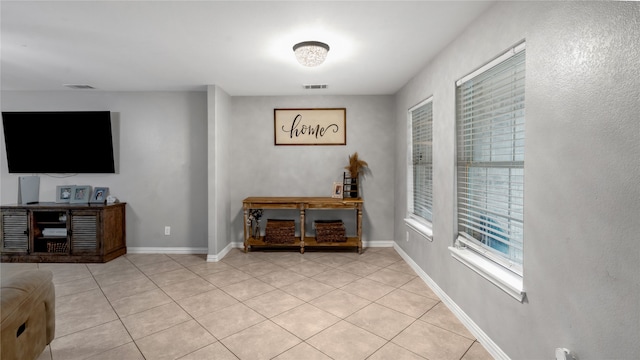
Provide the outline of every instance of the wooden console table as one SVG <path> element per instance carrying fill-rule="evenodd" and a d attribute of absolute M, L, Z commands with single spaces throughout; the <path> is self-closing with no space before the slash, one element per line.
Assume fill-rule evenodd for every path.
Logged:
<path fill-rule="evenodd" d="M 244 251 L 246 252 L 253 246 L 276 247 L 300 247 L 300 253 L 304 253 L 305 246 L 310 247 L 357 247 L 358 253 L 362 253 L 362 222 L 363 200 L 360 198 L 350 198 L 340 199 L 328 197 L 249 197 L 243 200 L 244 224 Z M 263 236 L 254 237 L 251 233 L 249 221 L 249 213 L 251 209 L 297 209 L 300 213 L 300 236 L 297 236 L 294 243 L 286 244 L 276 244 L 265 242 Z M 347 236 L 346 242 L 317 242 L 315 237 L 307 236 L 305 222 L 305 214 L 307 210 L 343 210 L 346 209 L 352 209 L 356 211 L 356 226 L 357 232 L 355 236 Z"/>

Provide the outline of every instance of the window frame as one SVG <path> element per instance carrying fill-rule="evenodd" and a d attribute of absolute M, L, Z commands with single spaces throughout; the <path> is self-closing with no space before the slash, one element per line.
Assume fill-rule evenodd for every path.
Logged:
<path fill-rule="evenodd" d="M 407 114 L 407 206 L 405 224 L 410 228 L 417 232 L 428 240 L 433 241 L 432 223 L 433 219 L 433 144 L 433 96 L 430 96 L 408 109 Z M 424 180 L 431 186 L 427 190 L 427 194 L 431 194 L 430 199 L 425 199 L 427 210 L 431 215 L 431 220 L 414 211 L 414 207 L 416 194 L 414 180 L 415 175 L 414 152 L 414 135 L 415 131 L 414 116 L 416 112 L 422 110 L 426 106 L 430 106 L 429 114 L 425 120 L 426 132 L 427 139 L 430 139 L 427 150 L 431 156 L 425 164 L 432 175 L 430 181 Z"/>
<path fill-rule="evenodd" d="M 455 188 L 456 210 L 456 227 L 457 235 L 453 246 L 449 248 L 452 256 L 521 302 L 524 301 L 526 294 L 523 287 L 523 271 L 522 264 L 506 257 L 486 240 L 485 244 L 460 229 L 468 228 L 469 218 L 465 217 L 465 225 L 461 224 L 461 210 L 468 210 L 472 203 L 477 200 L 472 200 L 472 195 L 463 199 L 464 207 L 461 209 L 461 192 L 466 189 L 472 194 L 472 183 L 466 183 L 461 186 L 461 176 L 459 168 L 466 154 L 461 154 L 460 134 L 461 114 L 458 107 L 460 99 L 459 89 L 469 81 L 484 75 L 497 66 L 503 65 L 506 61 L 520 54 L 524 57 L 523 62 L 524 67 L 523 76 L 526 72 L 526 65 L 525 42 L 523 41 L 488 63 L 456 82 L 456 184 Z M 512 141 L 512 149 L 522 150 L 522 161 L 515 161 L 515 155 L 512 161 L 493 161 L 496 163 L 500 162 L 499 168 L 491 161 L 485 161 L 487 164 L 472 164 L 474 169 L 509 169 L 508 185 L 511 190 L 514 181 L 511 176 L 511 166 L 520 166 L 521 172 L 521 212 L 524 210 L 524 135 L 522 135 L 522 149 Z M 493 210 L 496 205 L 490 203 L 490 196 L 486 195 L 484 202 L 484 212 Z M 508 201 L 498 204 L 499 208 L 506 203 L 509 210 L 512 203 L 511 192 L 509 192 Z M 509 130 L 514 133 L 520 125 L 524 128 L 524 114 L 522 124 L 510 125 Z M 488 138 L 484 138 L 491 144 L 497 139 L 493 133 L 489 132 Z M 524 242 L 523 230 L 524 224 L 524 217 L 521 213 L 521 221 L 522 245 Z M 485 224 L 477 225 L 486 231 L 493 226 Z M 464 145 L 476 146 L 474 141 L 465 141 Z M 499 236 L 492 231 L 489 231 L 488 238 Z M 493 179 L 488 174 L 485 183 Z M 473 114 L 477 125 L 479 120 L 475 119 L 480 115 Z M 495 120 L 493 113 L 490 122 Z M 472 169 L 470 165 L 464 169 Z M 470 159 L 474 160 L 475 153 Z M 522 103 L 524 113 L 524 99 Z M 525 252 L 521 250 L 523 258 Z M 522 96 L 524 98 L 524 89 Z"/>

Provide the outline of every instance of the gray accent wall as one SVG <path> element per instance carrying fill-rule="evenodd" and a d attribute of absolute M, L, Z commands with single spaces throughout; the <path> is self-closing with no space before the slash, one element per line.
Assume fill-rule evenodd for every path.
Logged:
<path fill-rule="evenodd" d="M 113 92 L 91 91 L 19 92 L 3 91 L 2 96 L 2 111 L 49 111 L 110 110 L 114 121 L 114 141 L 117 152 L 118 174 L 40 174 L 40 201 L 54 202 L 56 185 L 78 185 L 105 186 L 110 188 L 110 192 L 122 201 L 127 202 L 127 247 L 141 250 L 155 248 L 178 251 L 193 249 L 207 251 L 207 92 Z M 0 203 L 5 204 L 17 203 L 18 177 L 24 174 L 8 174 L 4 137 L 2 133 L 0 155 Z M 79 148 L 78 154 L 58 154 L 60 161 L 89 161 Z M 164 226 L 171 226 L 171 236 L 164 236 Z M 73 141 L 73 139 L 60 139 L 60 141 Z"/>
<path fill-rule="evenodd" d="M 204 92 L 106 92 L 100 91 L 2 92 L 2 111 L 110 110 L 114 119 L 114 141 L 117 152 L 118 174 L 41 174 L 40 201 L 55 202 L 55 186 L 72 184 L 110 187 L 111 193 L 127 203 L 127 244 L 130 251 L 193 252 L 208 253 L 213 260 L 219 259 L 229 247 L 242 242 L 242 199 L 248 196 L 331 196 L 332 182 L 341 180 L 349 155 L 357 151 L 369 163 L 371 172 L 364 177 L 361 189 L 365 200 L 364 223 L 364 240 L 375 246 L 390 246 L 393 240 L 393 169 L 395 133 L 393 118 L 394 96 L 340 96 L 232 97 L 213 84 Z M 274 146 L 274 125 L 273 112 L 275 107 L 347 107 L 347 146 Z M 8 174 L 3 134 L 1 135 L 0 182 L 0 203 L 8 204 L 17 202 L 19 174 Z M 309 218 L 344 217 L 351 231 L 355 231 L 354 212 L 334 213 L 318 213 Z M 86 161 L 80 151 L 76 154 L 60 154 L 60 161 Z M 171 226 L 171 235 L 164 236 L 164 226 Z"/>
<path fill-rule="evenodd" d="M 348 165 L 348 156 L 357 151 L 360 158 L 368 162 L 370 171 L 362 178 L 361 195 L 364 199 L 363 240 L 374 246 L 376 242 L 390 244 L 393 239 L 393 165 L 395 146 L 395 131 L 393 119 L 394 96 L 284 96 L 280 97 L 232 97 L 231 156 L 229 171 L 231 178 L 231 201 L 232 241 L 242 241 L 242 200 L 249 196 L 331 196 L 333 181 L 343 181 L 344 166 Z M 347 145 L 327 146 L 274 146 L 274 108 L 346 108 L 347 126 Z M 343 217 L 348 231 L 355 231 L 355 216 L 353 210 L 343 213 L 315 211 L 310 219 Z M 297 220 L 299 212 L 274 211 L 264 214 L 265 218 L 281 216 Z"/>
<path fill-rule="evenodd" d="M 434 59 L 396 95 L 396 120 L 395 235 L 396 243 L 511 359 L 552 359 L 555 348 L 564 347 L 573 351 L 579 359 L 636 359 L 640 353 L 640 220 L 640 69 L 640 2 L 498 2 Z M 448 249 L 456 237 L 455 170 L 455 82 L 525 38 L 526 42 L 526 111 L 524 273 L 525 302 L 520 303 L 453 258 Z M 433 242 L 428 242 L 404 226 L 403 219 L 406 215 L 407 109 L 433 94 L 434 128 L 434 200 Z"/>

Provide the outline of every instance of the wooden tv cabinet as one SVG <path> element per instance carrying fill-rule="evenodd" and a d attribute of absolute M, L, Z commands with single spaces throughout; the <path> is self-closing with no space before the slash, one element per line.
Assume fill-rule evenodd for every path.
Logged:
<path fill-rule="evenodd" d="M 125 213 L 126 203 L 104 204 L 79 204 L 38 203 L 26 205 L 0 205 L 0 249 L 2 262 L 52 262 L 97 263 L 107 262 L 126 253 L 126 238 Z"/>
<path fill-rule="evenodd" d="M 256 247 L 299 247 L 300 253 L 304 253 L 305 247 L 353 247 L 357 248 L 358 253 L 362 253 L 362 228 L 363 200 L 360 198 L 346 198 L 342 199 L 327 197 L 249 197 L 243 200 L 244 224 L 244 251 L 247 252 L 249 248 Z M 249 221 L 249 213 L 251 209 L 295 209 L 299 210 L 299 214 L 300 236 L 296 237 L 293 243 L 285 244 L 269 243 L 265 241 L 264 236 L 252 236 Z M 355 210 L 356 216 L 356 232 L 355 236 L 347 236 L 346 242 L 317 242 L 315 237 L 309 236 L 306 233 L 305 215 L 308 210 L 344 210 L 351 209 Z"/>

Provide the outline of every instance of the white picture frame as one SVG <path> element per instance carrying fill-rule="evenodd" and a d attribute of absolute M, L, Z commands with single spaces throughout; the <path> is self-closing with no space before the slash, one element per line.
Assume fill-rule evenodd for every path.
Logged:
<path fill-rule="evenodd" d="M 72 192 L 72 187 L 75 185 L 59 185 L 61 186 L 56 186 L 56 203 L 69 203 L 70 201 L 71 196 Z"/>
<path fill-rule="evenodd" d="M 344 184 L 341 182 L 333 182 L 332 193 L 332 198 L 337 198 L 342 199 L 343 197 L 343 188 Z"/>
<path fill-rule="evenodd" d="M 88 203 L 92 192 L 92 187 L 88 185 L 76 185 L 71 187 L 71 197 L 68 203 L 75 204 L 79 204 Z"/>
<path fill-rule="evenodd" d="M 93 191 L 89 202 L 95 204 L 103 204 L 107 201 L 106 200 L 109 195 L 109 188 L 107 187 L 95 187 Z"/>

